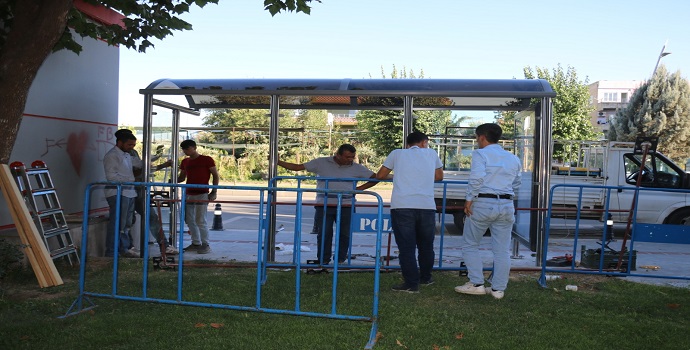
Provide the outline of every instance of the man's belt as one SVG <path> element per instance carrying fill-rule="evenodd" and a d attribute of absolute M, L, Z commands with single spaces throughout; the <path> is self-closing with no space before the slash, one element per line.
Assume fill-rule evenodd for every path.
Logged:
<path fill-rule="evenodd" d="M 490 198 L 503 199 L 507 199 L 511 200 L 513 199 L 513 195 L 505 194 L 497 194 L 483 193 L 479 193 L 477 196 L 480 198 Z"/>

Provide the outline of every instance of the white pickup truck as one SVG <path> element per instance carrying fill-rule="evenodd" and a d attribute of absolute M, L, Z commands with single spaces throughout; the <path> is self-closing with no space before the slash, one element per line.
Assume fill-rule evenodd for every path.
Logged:
<path fill-rule="evenodd" d="M 550 185 L 554 191 L 552 200 L 553 216 L 565 216 L 574 217 L 574 211 L 563 210 L 563 208 L 575 209 L 578 205 L 580 187 L 553 187 L 560 184 L 613 186 L 620 187 L 610 190 L 609 209 L 614 221 L 627 221 L 628 213 L 617 210 L 630 211 L 642 155 L 633 153 L 634 142 L 609 142 L 605 143 L 589 143 L 577 150 L 579 160 L 574 166 L 552 165 Z M 649 191 L 641 190 L 637 206 L 637 223 L 690 225 L 690 194 L 680 192 Z M 677 165 L 660 153 L 648 153 L 642 173 L 641 188 L 657 188 L 686 189 L 690 188 L 690 175 Z M 602 219 L 608 192 L 606 188 L 583 188 L 581 202 L 581 217 Z M 446 197 L 446 213 L 453 214 L 455 225 L 462 230 L 464 214 L 459 207 L 463 207 L 467 184 L 447 184 Z M 444 171 L 444 181 L 467 181 L 469 177 L 469 168 L 455 171 Z M 443 196 L 443 184 L 436 184 L 435 199 L 440 213 Z M 524 172 L 523 188 L 529 188 L 532 172 Z M 519 198 L 528 193 L 518 193 Z M 598 209 L 590 212 L 583 209 Z M 465 158 L 464 165 L 469 164 Z"/>

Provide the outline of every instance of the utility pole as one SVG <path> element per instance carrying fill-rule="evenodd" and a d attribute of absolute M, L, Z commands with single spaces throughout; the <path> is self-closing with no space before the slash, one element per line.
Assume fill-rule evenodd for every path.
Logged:
<path fill-rule="evenodd" d="M 661 59 L 663 57 L 671 54 L 671 52 L 665 52 L 666 48 L 668 41 L 669 40 L 667 40 L 662 48 L 662 49 L 659 55 L 653 72 L 652 77 L 654 77 Z"/>

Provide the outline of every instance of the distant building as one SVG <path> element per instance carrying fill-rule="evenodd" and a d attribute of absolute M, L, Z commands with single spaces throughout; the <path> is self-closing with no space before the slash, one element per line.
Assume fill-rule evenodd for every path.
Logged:
<path fill-rule="evenodd" d="M 356 111 L 352 110 L 328 110 L 328 124 L 336 126 L 339 126 L 341 130 L 352 130 L 356 129 L 357 125 L 356 115 Z"/>
<path fill-rule="evenodd" d="M 615 115 L 617 110 L 626 106 L 635 90 L 645 82 L 636 80 L 626 81 L 616 81 L 600 80 L 589 85 L 590 103 L 594 108 L 594 111 L 590 114 L 592 123 L 596 130 L 606 133 L 609 129 L 609 124 L 611 120 Z"/>

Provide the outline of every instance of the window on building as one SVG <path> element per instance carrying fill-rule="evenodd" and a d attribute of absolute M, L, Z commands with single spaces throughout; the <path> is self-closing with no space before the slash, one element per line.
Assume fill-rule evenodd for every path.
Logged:
<path fill-rule="evenodd" d="M 604 93 L 604 97 L 603 101 L 606 102 L 618 102 L 618 93 L 612 92 L 608 93 Z"/>
<path fill-rule="evenodd" d="M 621 102 L 624 103 L 628 103 L 628 93 L 621 93 Z"/>

